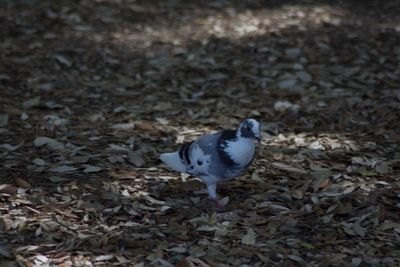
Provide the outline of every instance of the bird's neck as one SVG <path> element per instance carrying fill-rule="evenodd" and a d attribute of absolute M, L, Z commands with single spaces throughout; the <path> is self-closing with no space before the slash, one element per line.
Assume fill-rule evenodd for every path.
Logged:
<path fill-rule="evenodd" d="M 236 134 L 236 138 L 239 140 L 245 140 L 251 142 L 249 141 L 253 141 L 252 138 L 244 137 L 241 132 L 241 131 L 240 127 L 238 130 L 237 128 Z"/>
<path fill-rule="evenodd" d="M 236 132 L 236 138 L 238 139 L 243 138 L 241 135 L 241 130 L 239 127 Z"/>
<path fill-rule="evenodd" d="M 239 129 L 236 134 L 236 140 L 234 140 L 230 141 L 228 146 L 226 150 L 230 158 L 237 164 L 242 167 L 247 166 L 252 160 L 254 155 L 255 147 L 254 140 L 251 138 L 249 138 L 241 136 L 240 129 Z"/>

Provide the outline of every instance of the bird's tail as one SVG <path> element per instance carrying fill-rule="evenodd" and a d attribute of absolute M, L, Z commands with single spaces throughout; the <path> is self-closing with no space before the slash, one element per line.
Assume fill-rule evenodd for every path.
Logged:
<path fill-rule="evenodd" d="M 173 152 L 171 153 L 164 153 L 160 155 L 160 160 L 165 164 L 172 169 L 176 171 L 185 173 L 186 171 L 186 166 L 183 164 L 179 155 L 179 152 Z"/>

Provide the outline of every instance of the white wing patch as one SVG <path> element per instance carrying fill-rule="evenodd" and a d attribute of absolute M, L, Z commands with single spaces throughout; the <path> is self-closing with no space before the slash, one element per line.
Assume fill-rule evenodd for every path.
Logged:
<path fill-rule="evenodd" d="M 249 164 L 253 158 L 255 150 L 255 146 L 253 140 L 249 138 L 238 138 L 237 140 L 233 141 L 229 141 L 228 140 L 227 145 L 224 149 L 231 159 L 240 166 L 243 167 Z"/>
<path fill-rule="evenodd" d="M 191 166 L 194 168 L 190 170 L 189 171 L 195 174 L 202 174 L 200 175 L 208 174 L 209 170 L 209 167 L 211 163 L 211 155 L 209 155 L 205 154 L 203 150 L 198 146 L 200 145 L 194 145 L 190 152 L 190 156 Z"/>

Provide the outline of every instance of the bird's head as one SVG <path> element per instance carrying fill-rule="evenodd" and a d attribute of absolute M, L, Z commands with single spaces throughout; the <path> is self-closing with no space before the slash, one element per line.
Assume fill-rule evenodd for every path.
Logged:
<path fill-rule="evenodd" d="M 239 131 L 240 137 L 249 138 L 254 139 L 260 141 L 261 139 L 261 128 L 259 122 L 254 119 L 246 119 L 240 124 Z"/>

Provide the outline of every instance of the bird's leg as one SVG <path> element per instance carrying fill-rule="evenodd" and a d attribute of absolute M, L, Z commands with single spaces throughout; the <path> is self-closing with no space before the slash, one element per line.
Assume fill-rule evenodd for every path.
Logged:
<path fill-rule="evenodd" d="M 217 199 L 215 203 L 216 205 L 216 209 L 221 209 L 225 206 Z"/>
<path fill-rule="evenodd" d="M 210 198 L 215 202 L 216 206 L 218 209 L 223 207 L 223 204 L 219 201 L 216 193 L 217 185 L 218 184 L 207 184 L 207 188 Z"/>

